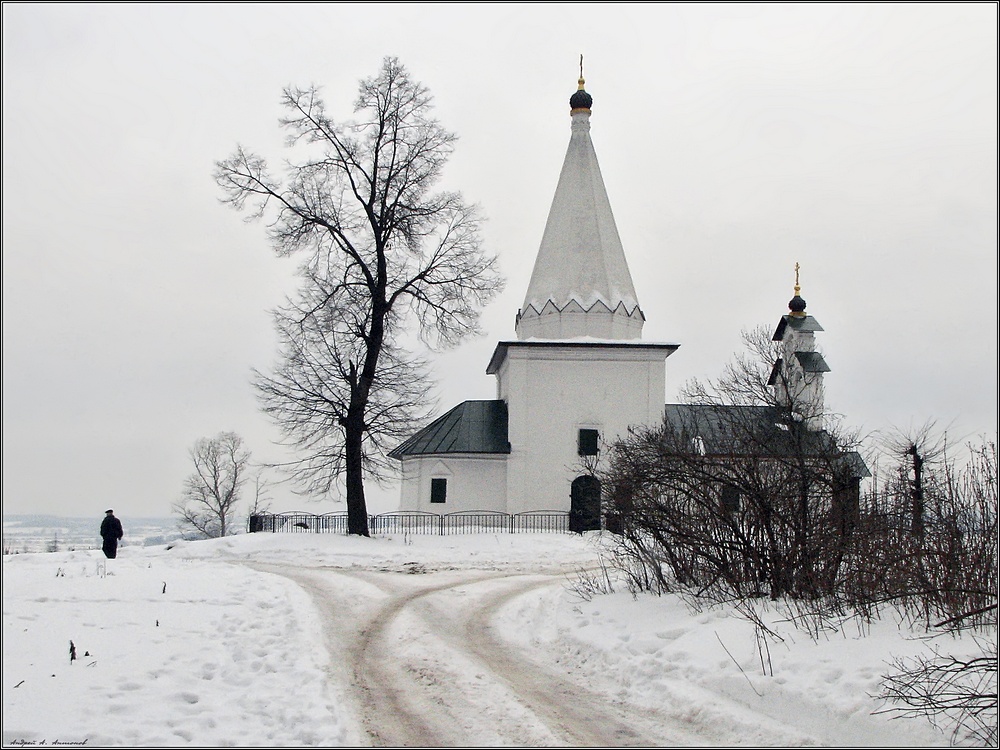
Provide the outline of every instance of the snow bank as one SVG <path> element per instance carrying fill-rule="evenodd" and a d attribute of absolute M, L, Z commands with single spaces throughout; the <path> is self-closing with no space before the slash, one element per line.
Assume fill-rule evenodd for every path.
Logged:
<path fill-rule="evenodd" d="M 787 608 L 771 602 L 760 603 L 755 610 L 767 633 L 730 608 L 716 607 L 696 611 L 675 596 L 630 595 L 624 584 L 611 581 L 609 586 L 618 590 L 593 596 L 568 590 L 548 592 L 550 601 L 526 597 L 501 613 L 507 633 L 520 634 L 521 645 L 572 666 L 591 684 L 630 703 L 660 708 L 671 706 L 671 714 L 710 742 L 731 746 L 734 726 L 742 740 L 738 744 L 774 746 L 777 731 L 781 746 L 821 745 L 838 746 L 949 746 L 950 736 L 922 719 L 900 719 L 878 711 L 886 706 L 876 699 L 882 676 L 893 670 L 891 663 L 895 657 L 926 656 L 931 645 L 956 656 L 974 656 L 978 647 L 972 635 L 931 637 L 921 627 L 912 628 L 888 614 L 880 621 L 865 624 L 854 618 L 826 622 L 813 636 L 792 625 Z"/>

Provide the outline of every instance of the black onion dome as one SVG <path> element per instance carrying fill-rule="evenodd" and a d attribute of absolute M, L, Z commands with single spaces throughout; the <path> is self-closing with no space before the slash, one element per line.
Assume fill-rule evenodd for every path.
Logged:
<path fill-rule="evenodd" d="M 590 109 L 593 102 L 592 96 L 583 89 L 583 80 L 581 79 L 580 84 L 580 88 L 571 96 L 569 101 L 571 109 L 575 110 L 580 109 Z"/>
<path fill-rule="evenodd" d="M 788 304 L 789 309 L 794 313 L 801 313 L 805 311 L 806 305 L 806 301 L 797 294 L 796 294 Z"/>

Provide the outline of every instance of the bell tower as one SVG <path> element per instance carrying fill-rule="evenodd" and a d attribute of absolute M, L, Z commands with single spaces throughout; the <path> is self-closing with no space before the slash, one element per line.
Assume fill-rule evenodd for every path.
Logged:
<path fill-rule="evenodd" d="M 775 403 L 790 410 L 795 415 L 799 415 L 810 430 L 823 429 L 824 399 L 823 375 L 831 370 L 816 348 L 814 333 L 824 330 L 812 316 L 806 314 L 806 302 L 800 295 L 801 288 L 799 280 L 800 266 L 796 262 L 794 296 L 788 303 L 789 313 L 782 316 L 773 335 L 772 340 L 780 343 L 780 355 L 774 363 L 768 383 L 773 392 Z"/>

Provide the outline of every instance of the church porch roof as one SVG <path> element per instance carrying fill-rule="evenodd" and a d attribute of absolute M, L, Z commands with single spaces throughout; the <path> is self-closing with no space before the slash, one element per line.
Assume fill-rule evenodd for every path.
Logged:
<path fill-rule="evenodd" d="M 398 459 L 416 455 L 455 454 L 509 454 L 511 450 L 508 440 L 508 422 L 507 403 L 501 400 L 469 400 L 458 405 L 431 423 L 391 451 L 388 456 Z"/>

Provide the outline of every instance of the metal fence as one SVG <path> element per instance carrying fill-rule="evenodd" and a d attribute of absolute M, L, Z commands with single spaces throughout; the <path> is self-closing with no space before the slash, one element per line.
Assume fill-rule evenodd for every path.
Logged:
<path fill-rule="evenodd" d="M 564 511 L 546 510 L 532 511 L 514 514 L 482 510 L 438 514 L 421 511 L 398 511 L 368 516 L 369 532 L 374 535 L 384 535 L 404 533 L 436 535 L 490 533 L 567 533 L 569 529 L 569 513 Z M 333 512 L 320 515 L 297 511 L 277 513 L 254 514 L 248 520 L 248 532 L 295 533 L 348 533 L 347 512 Z"/>
<path fill-rule="evenodd" d="M 322 532 L 335 533 L 347 533 L 347 512 L 336 512 L 319 515 L 307 513 L 302 511 L 291 511 L 277 514 L 259 514 L 251 515 L 248 520 L 248 532 L 318 533 Z"/>
<path fill-rule="evenodd" d="M 540 533 L 563 533 L 569 531 L 569 512 L 545 510 L 531 511 L 516 514 L 511 517 L 511 532 Z"/>
<path fill-rule="evenodd" d="M 428 512 L 412 511 L 399 511 L 369 516 L 369 531 L 373 534 L 394 534 L 399 533 L 422 534 L 440 534 L 440 515 Z"/>

